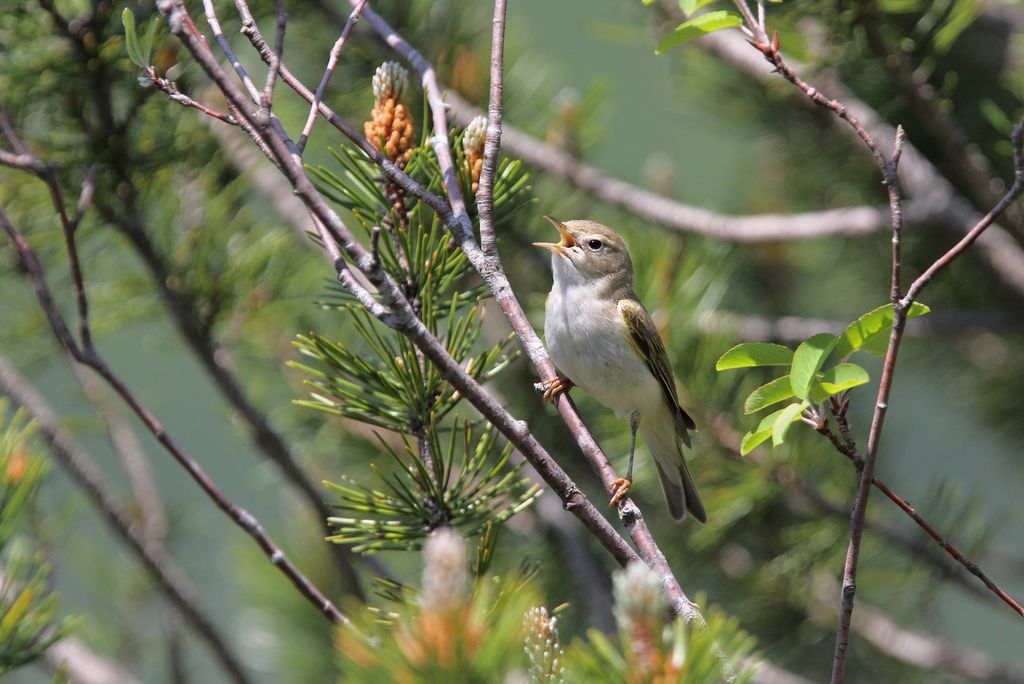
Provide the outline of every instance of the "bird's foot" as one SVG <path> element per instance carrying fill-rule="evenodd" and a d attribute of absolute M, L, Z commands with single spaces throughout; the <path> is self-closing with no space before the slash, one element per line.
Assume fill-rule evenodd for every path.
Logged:
<path fill-rule="evenodd" d="M 553 401 L 561 394 L 570 390 L 575 384 L 567 378 L 558 375 L 554 379 L 540 383 L 538 389 L 543 392 L 542 397 L 543 402 Z"/>
<path fill-rule="evenodd" d="M 613 484 L 613 495 L 609 503 L 609 507 L 616 508 L 619 504 L 627 495 L 630 489 L 632 482 L 632 478 L 617 478 Z"/>

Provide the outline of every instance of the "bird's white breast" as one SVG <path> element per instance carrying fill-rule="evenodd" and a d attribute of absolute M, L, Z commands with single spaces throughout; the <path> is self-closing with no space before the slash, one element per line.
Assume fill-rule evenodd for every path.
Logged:
<path fill-rule="evenodd" d="M 555 254 L 555 283 L 546 305 L 545 336 L 549 351 L 556 367 L 573 382 L 606 406 L 625 416 L 638 409 L 649 417 L 663 408 L 660 386 L 629 341 L 629 333 L 615 302 L 596 298 L 593 284 L 579 280 L 571 273 L 559 273 L 559 256 Z"/>

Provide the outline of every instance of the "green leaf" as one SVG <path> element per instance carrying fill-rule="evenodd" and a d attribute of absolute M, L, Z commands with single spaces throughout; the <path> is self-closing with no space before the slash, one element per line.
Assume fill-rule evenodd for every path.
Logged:
<path fill-rule="evenodd" d="M 160 17 L 155 15 L 151 20 L 141 41 L 140 47 L 145 66 L 150 66 L 152 63 L 152 49 L 156 34 L 160 25 Z"/>
<path fill-rule="evenodd" d="M 784 409 L 780 409 L 764 417 L 759 423 L 756 429 L 747 433 L 742 440 L 740 450 L 742 455 L 746 455 L 752 450 L 771 436 L 773 427 L 777 419 Z"/>
<path fill-rule="evenodd" d="M 712 32 L 727 28 L 737 27 L 741 25 L 742 21 L 739 15 L 729 11 L 721 10 L 702 14 L 692 18 L 680 25 L 670 34 L 663 39 L 656 47 L 656 54 L 661 54 L 678 45 L 695 39 Z"/>
<path fill-rule="evenodd" d="M 746 433 L 741 441 L 740 450 L 741 455 L 744 456 L 748 454 L 754 449 L 769 438 L 772 434 L 772 428 L 759 431 Z"/>
<path fill-rule="evenodd" d="M 702 7 L 714 1 L 715 0 L 679 0 L 679 5 L 683 12 L 689 16 Z"/>
<path fill-rule="evenodd" d="M 819 383 L 820 387 L 830 396 L 860 385 L 866 384 L 870 379 L 866 370 L 856 364 L 848 363 L 841 363 L 829 369 L 824 374 Z"/>
<path fill-rule="evenodd" d="M 125 8 L 122 13 L 122 20 L 125 31 L 125 43 L 129 58 L 135 65 L 141 68 L 145 66 L 145 61 L 140 50 L 136 29 L 135 17 L 131 9 Z"/>
<path fill-rule="evenodd" d="M 768 343 L 742 343 L 726 351 L 718 360 L 715 367 L 719 371 L 748 367 L 769 366 L 789 366 L 793 357 L 793 350 L 781 345 Z"/>
<path fill-rule="evenodd" d="M 826 359 L 837 343 L 838 338 L 828 333 L 820 333 L 804 341 L 797 349 L 793 356 L 790 377 L 793 392 L 799 399 L 807 399 L 812 382 Z"/>
<path fill-rule="evenodd" d="M 785 375 L 761 386 L 751 392 L 744 404 L 744 412 L 748 414 L 753 413 L 773 404 L 792 398 L 793 393 L 789 375 Z"/>
<path fill-rule="evenodd" d="M 884 355 L 886 350 L 893 320 L 893 304 L 886 304 L 865 314 L 848 326 L 836 344 L 835 351 L 837 359 L 844 359 L 857 350 L 863 350 L 876 355 Z M 926 305 L 914 302 L 908 312 L 908 319 L 918 317 L 929 313 L 930 309 Z"/>
<path fill-rule="evenodd" d="M 776 419 L 772 428 L 772 438 L 773 446 L 778 446 L 783 443 L 790 426 L 799 419 L 801 412 L 810 404 L 806 400 L 802 402 L 790 404 L 780 411 Z"/>

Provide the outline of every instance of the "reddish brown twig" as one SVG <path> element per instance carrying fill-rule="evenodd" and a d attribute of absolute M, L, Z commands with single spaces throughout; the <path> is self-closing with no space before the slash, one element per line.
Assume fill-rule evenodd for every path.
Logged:
<path fill-rule="evenodd" d="M 166 94 L 169 100 L 187 107 L 193 108 L 210 117 L 231 125 L 238 125 L 237 121 L 230 115 L 215 110 L 195 100 L 179 91 L 176 83 L 172 80 L 159 76 L 153 68 L 143 70 L 147 73 L 146 77 L 152 85 Z"/>
<path fill-rule="evenodd" d="M 990 591 L 1024 618 L 1024 608 L 988 576 L 976 563 L 972 561 L 934 529 L 912 506 L 877 477 L 873 477 L 871 483 L 901 509 L 945 551 L 972 574 L 980 579 Z M 818 431 L 830 440 L 837 451 L 845 456 L 859 468 L 863 468 L 863 460 L 858 451 L 856 445 L 849 436 L 849 427 L 844 414 L 833 413 L 835 418 L 843 434 L 842 438 L 825 425 Z"/>

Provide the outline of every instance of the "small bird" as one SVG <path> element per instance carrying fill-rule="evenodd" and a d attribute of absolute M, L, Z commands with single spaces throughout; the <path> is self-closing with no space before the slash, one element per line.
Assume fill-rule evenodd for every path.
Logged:
<path fill-rule="evenodd" d="M 631 437 L 629 464 L 626 477 L 617 479 L 611 505 L 616 507 L 632 485 L 632 473 L 637 431 L 642 436 L 654 460 L 672 517 L 680 521 L 688 510 L 699 522 L 706 522 L 706 513 L 685 461 L 679 441 L 690 447 L 688 431 L 696 428 L 692 419 L 679 405 L 674 376 L 662 340 L 653 321 L 633 290 L 633 266 L 623 239 L 611 229 L 599 223 L 583 220 L 560 222 L 546 215 L 562 237 L 558 243 L 533 243 L 552 252 L 553 285 L 546 304 L 544 331 L 551 358 L 563 375 L 545 385 L 544 399 L 551 399 L 575 385 L 582 388 L 607 407 L 630 419 Z"/>

